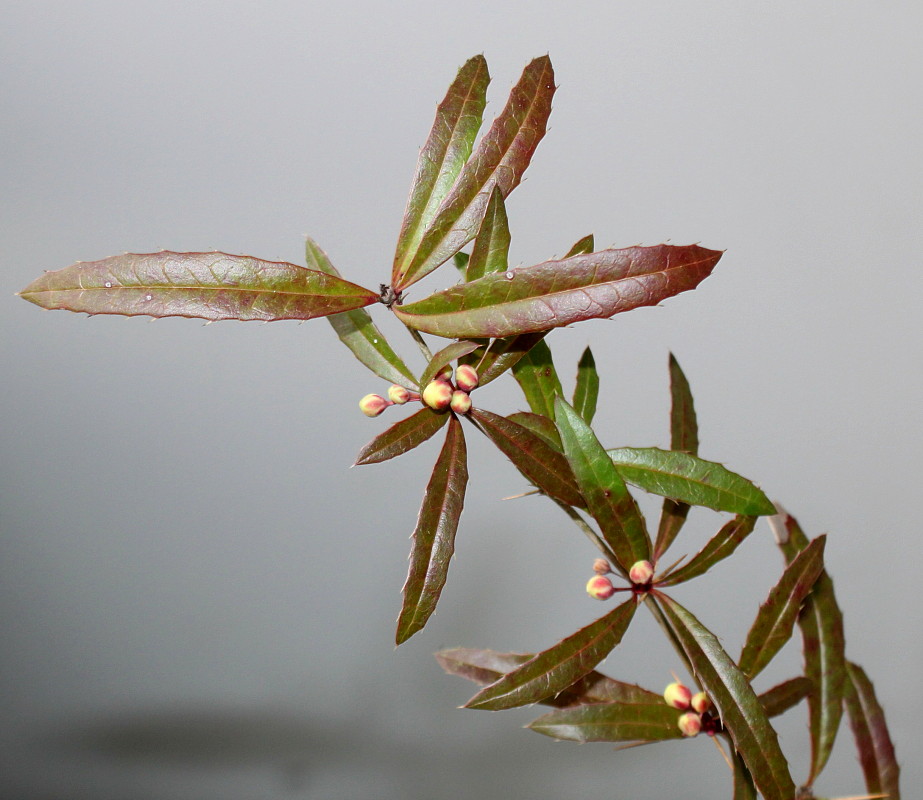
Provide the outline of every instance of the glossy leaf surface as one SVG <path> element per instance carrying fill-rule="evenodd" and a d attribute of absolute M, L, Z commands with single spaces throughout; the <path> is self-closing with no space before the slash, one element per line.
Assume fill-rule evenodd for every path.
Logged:
<path fill-rule="evenodd" d="M 649 492 L 693 505 L 704 506 L 714 510 L 749 515 L 767 515 L 775 513 L 775 507 L 762 491 L 748 480 L 718 464 L 681 452 L 668 451 L 657 448 L 620 448 L 607 451 L 620 475 L 624 480 Z"/>
<path fill-rule="evenodd" d="M 784 682 L 759 695 L 759 699 L 768 717 L 774 717 L 780 715 L 794 706 L 807 697 L 813 688 L 813 683 L 802 675 Z"/>
<path fill-rule="evenodd" d="M 659 741 L 682 738 L 677 722 L 680 712 L 664 703 L 661 696 L 656 701 L 645 703 L 608 703 L 584 705 L 549 712 L 525 726 L 531 730 L 561 740 L 580 742 L 622 742 Z"/>
<path fill-rule="evenodd" d="M 749 771 L 740 754 L 732 750 L 731 754 L 733 769 L 733 800 L 757 800 L 758 796 Z"/>
<path fill-rule="evenodd" d="M 420 384 L 424 388 L 434 379 L 441 369 L 457 359 L 474 351 L 478 347 L 477 343 L 468 341 L 459 341 L 446 346 L 436 353 L 432 358 L 421 375 Z"/>
<path fill-rule="evenodd" d="M 556 422 L 566 456 L 589 511 L 599 525 L 602 534 L 626 573 L 636 561 L 650 559 L 650 542 L 642 515 L 608 454 L 599 442 L 592 430 L 570 405 L 559 396 L 556 400 Z"/>
<path fill-rule="evenodd" d="M 591 253 L 595 251 L 595 242 L 593 234 L 588 234 L 587 236 L 583 237 L 574 244 L 566 254 L 565 258 L 577 255 Z"/>
<path fill-rule="evenodd" d="M 289 319 L 307 320 L 368 306 L 378 300 L 378 294 L 338 277 L 285 262 L 275 262 L 217 252 L 185 253 L 164 251 L 150 254 L 124 254 L 93 262 L 81 262 L 55 272 L 47 272 L 19 293 L 23 298 L 42 307 L 94 314 L 147 315 L 153 317 L 180 316 L 214 321 L 228 319 L 270 321 Z"/>
<path fill-rule="evenodd" d="M 675 585 L 691 579 L 707 572 L 712 566 L 731 555 L 742 541 L 753 531 L 756 521 L 756 517 L 738 516 L 723 526 L 719 531 L 692 560 L 686 564 L 674 570 L 662 581 L 661 585 L 666 586 Z"/>
<path fill-rule="evenodd" d="M 780 748 L 777 736 L 759 700 L 746 678 L 723 649 L 717 637 L 706 628 L 691 613 L 670 597 L 658 593 L 657 602 L 674 631 L 694 671 L 697 680 L 714 705 L 724 725 L 750 773 L 756 787 L 766 800 L 792 800 L 796 792 L 785 757 Z"/>
<path fill-rule="evenodd" d="M 441 413 L 425 407 L 412 415 L 398 422 L 369 442 L 358 454 L 355 465 L 364 465 L 383 462 L 401 455 L 415 448 L 429 439 L 444 426 L 450 417 L 449 413 Z"/>
<path fill-rule="evenodd" d="M 483 386 L 499 377 L 510 369 L 534 347 L 537 342 L 541 341 L 547 332 L 539 332 L 493 340 L 485 352 L 477 365 L 480 381 L 479 385 Z"/>
<path fill-rule="evenodd" d="M 508 256 L 511 239 L 503 195 L 499 187 L 495 185 L 491 194 L 478 233 L 475 238 L 471 256 L 467 265 L 466 280 L 471 281 L 493 272 L 505 272 L 508 267 Z"/>
<path fill-rule="evenodd" d="M 419 385 L 412 371 L 397 354 L 372 320 L 371 316 L 364 308 L 327 316 L 328 320 L 341 341 L 350 349 L 358 360 L 375 374 L 392 383 L 397 384 L 409 389 L 418 389 Z M 309 237 L 306 242 L 306 261 L 309 268 L 339 277 L 339 274 L 324 251 Z"/>
<path fill-rule="evenodd" d="M 413 257 L 394 269 L 393 282 L 395 290 L 401 290 L 423 277 L 451 257 L 476 235 L 494 186 L 506 197 L 518 184 L 545 132 L 555 89 L 553 69 L 549 57 L 543 56 L 532 61 L 525 69 L 520 80 L 513 89 L 506 105 L 472 153 L 425 233 Z"/>
<path fill-rule="evenodd" d="M 562 387 L 553 363 L 552 353 L 546 342 L 542 340 L 537 342 L 512 368 L 513 375 L 520 386 L 532 411 L 554 420 L 554 398 L 562 393 Z"/>
<path fill-rule="evenodd" d="M 722 253 L 694 245 L 682 246 L 659 245 L 602 251 L 491 274 L 472 282 L 454 286 L 411 304 L 393 307 L 393 311 L 407 325 L 421 331 L 449 338 L 503 337 L 549 329 L 595 318 L 606 318 L 637 307 L 656 304 L 669 297 L 694 288 L 711 273 Z"/>
<path fill-rule="evenodd" d="M 637 606 L 634 597 L 630 598 L 599 619 L 546 650 L 535 655 L 531 659 L 480 691 L 466 703 L 464 707 L 491 710 L 506 709 L 538 702 L 549 696 L 565 690 L 575 682 L 586 675 L 619 644 L 632 619 Z"/>
<path fill-rule="evenodd" d="M 599 390 L 599 377 L 591 350 L 589 346 L 584 351 L 578 363 L 573 402 L 573 406 L 577 413 L 590 425 L 596 412 Z"/>
<path fill-rule="evenodd" d="M 541 415 L 530 412 L 516 412 L 507 416 L 507 419 L 528 428 L 535 433 L 540 436 L 557 451 L 563 454 L 563 448 L 558 430 L 553 420 Z"/>
<path fill-rule="evenodd" d="M 423 628 L 434 611 L 445 582 L 454 546 L 454 540 L 463 506 L 467 479 L 466 447 L 461 425 L 455 417 L 450 415 L 446 439 L 427 487 L 412 539 L 409 571 L 403 590 L 403 603 L 397 624 L 396 641 L 398 645 Z"/>

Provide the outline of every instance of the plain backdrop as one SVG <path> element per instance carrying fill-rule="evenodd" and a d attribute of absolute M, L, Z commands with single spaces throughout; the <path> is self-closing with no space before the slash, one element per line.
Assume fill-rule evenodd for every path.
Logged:
<path fill-rule="evenodd" d="M 471 482 L 448 587 L 427 629 L 397 650 L 392 641 L 413 522 L 438 447 L 434 442 L 387 466 L 348 469 L 359 447 L 403 412 L 368 421 L 356 409 L 360 396 L 388 388 L 342 349 L 326 322 L 254 324 L 96 317 L 43 312 L 13 295 L 42 271 L 127 251 L 216 249 L 302 263 L 304 234 L 314 236 L 345 276 L 370 287 L 386 280 L 416 158 L 446 88 L 465 59 L 482 51 L 490 64 L 489 123 L 529 59 L 549 52 L 559 85 L 550 128 L 523 183 L 508 200 L 514 265 L 543 261 L 592 231 L 599 246 L 696 242 L 728 252 L 701 288 L 648 309 L 555 332 L 550 339 L 568 392 L 582 347 L 591 342 L 602 374 L 598 433 L 608 445 L 668 446 L 668 352 L 675 352 L 693 385 L 704 455 L 753 479 L 797 516 L 810 536 L 828 532 L 827 561 L 845 615 L 849 656 L 869 670 L 888 715 L 909 796 L 920 783 L 920 666 L 921 300 L 921 11 L 915 2 L 396 2 L 184 2 L 5 2 L 0 49 L 2 458 L 0 462 L 0 796 L 14 798 L 527 798 L 729 796 L 730 775 L 706 737 L 627 751 L 557 743 L 522 729 L 537 709 L 497 714 L 459 710 L 473 686 L 442 673 L 430 653 L 453 644 L 530 652 L 545 648 L 601 613 L 583 591 L 595 552 L 558 510 L 536 498 L 502 502 L 526 485 L 480 438 L 470 434 Z M 780 573 L 781 560 L 764 521 L 732 560 L 676 594 L 737 653 L 758 606 Z M 681 665 L 646 614 L 640 616 L 605 671 L 659 691 Z M 815 788 L 823 796 L 859 794 L 864 788 L 846 723 L 836 754 Z M 779 723 L 796 779 L 805 778 L 808 747 L 801 707 Z M 514 382 L 505 378 L 474 398 L 502 414 L 525 406 Z M 704 511 L 693 518 L 674 553 L 694 553 L 723 520 Z M 758 684 L 762 689 L 799 671 L 800 652 L 790 645 Z M 376 311 L 400 351 L 418 369 L 421 359 L 407 335 Z M 440 271 L 415 296 L 454 279 Z"/>

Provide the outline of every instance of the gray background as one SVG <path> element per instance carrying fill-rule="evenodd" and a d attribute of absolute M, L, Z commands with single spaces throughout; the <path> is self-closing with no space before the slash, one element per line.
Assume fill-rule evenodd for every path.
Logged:
<path fill-rule="evenodd" d="M 535 710 L 495 714 L 456 710 L 472 686 L 443 674 L 429 654 L 451 644 L 526 651 L 544 648 L 600 613 L 582 590 L 595 554 L 559 512 L 538 500 L 500 501 L 524 482 L 475 436 L 470 436 L 472 480 L 449 585 L 427 630 L 396 651 L 392 639 L 413 522 L 437 444 L 380 467 L 348 469 L 358 447 L 401 413 L 369 421 L 355 407 L 361 395 L 387 388 L 352 360 L 324 321 L 267 325 L 85 317 L 40 311 L 12 295 L 43 270 L 130 251 L 220 249 L 301 263 L 303 234 L 311 233 L 348 277 L 372 287 L 386 278 L 415 160 L 443 92 L 466 57 L 483 51 L 493 74 L 488 122 L 529 59 L 550 52 L 559 84 L 551 126 L 525 182 L 509 199 L 514 264 L 542 261 L 591 231 L 601 246 L 697 241 L 728 252 L 701 289 L 652 308 L 554 333 L 557 364 L 569 387 L 578 353 L 591 341 L 604 378 L 598 432 L 611 445 L 667 445 L 667 353 L 676 352 L 697 395 L 703 454 L 753 478 L 797 515 L 810 535 L 830 531 L 827 558 L 846 617 L 850 656 L 868 668 L 889 715 L 909 794 L 923 781 L 919 750 L 921 630 L 919 522 L 921 369 L 919 252 L 921 211 L 920 12 L 913 2 L 645 2 L 606 3 L 300 3 L 172 2 L 6 3 L 0 28 L 2 324 L 3 419 L 0 589 L 1 795 L 22 798 L 392 798 L 646 796 L 714 797 L 729 793 L 729 774 L 706 738 L 614 754 L 611 747 L 559 744 L 521 729 Z M 735 560 L 676 593 L 736 651 L 781 565 L 763 522 Z M 606 666 L 612 674 L 659 690 L 680 665 L 644 614 Z M 816 790 L 823 795 L 861 793 L 861 780 L 846 727 L 843 740 Z M 785 716 L 781 736 L 799 778 L 807 759 L 803 710 Z M 515 384 L 504 379 L 474 399 L 504 414 L 524 405 Z M 674 552 L 695 552 L 721 520 L 702 511 Z M 760 686 L 795 674 L 801 658 L 790 646 Z M 420 366 L 410 340 L 385 319 L 406 357 Z"/>

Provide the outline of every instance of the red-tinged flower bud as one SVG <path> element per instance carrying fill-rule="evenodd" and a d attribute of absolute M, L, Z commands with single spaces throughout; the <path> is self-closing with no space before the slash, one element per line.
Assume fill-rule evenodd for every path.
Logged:
<path fill-rule="evenodd" d="M 692 712 L 687 712 L 680 716 L 678 722 L 678 726 L 684 737 L 695 737 L 701 730 L 702 724 L 700 716 L 696 713 Z"/>
<path fill-rule="evenodd" d="M 361 399 L 359 403 L 360 410 L 367 416 L 371 417 L 375 417 L 381 414 L 391 403 L 384 398 L 376 394 L 368 394 Z"/>
<path fill-rule="evenodd" d="M 479 377 L 475 369 L 469 365 L 463 364 L 458 367 L 455 372 L 455 381 L 458 388 L 466 392 L 469 392 L 476 388 L 479 382 Z"/>
<path fill-rule="evenodd" d="M 610 574 L 612 571 L 610 563 L 606 559 L 598 558 L 594 560 L 593 568 L 594 572 L 600 575 Z"/>
<path fill-rule="evenodd" d="M 452 378 L 453 371 L 451 365 L 446 364 L 437 373 L 434 377 L 434 380 L 440 380 L 450 382 Z"/>
<path fill-rule="evenodd" d="M 442 411 L 448 408 L 452 400 L 453 390 L 450 384 L 441 380 L 434 380 L 427 385 L 422 394 L 422 401 L 431 408 L 438 411 Z"/>
<path fill-rule="evenodd" d="M 451 399 L 450 406 L 453 411 L 459 414 L 466 414 L 470 409 L 472 404 L 469 396 L 465 391 L 457 390 L 453 392 Z"/>
<path fill-rule="evenodd" d="M 668 685 L 664 691 L 663 696 L 668 705 L 681 710 L 685 710 L 689 708 L 692 694 L 688 688 L 679 682 L 675 682 Z"/>
<path fill-rule="evenodd" d="M 629 578 L 633 584 L 642 585 L 648 584 L 652 578 L 654 573 L 653 567 L 649 561 L 645 560 L 641 560 L 633 564 L 629 571 Z"/>
<path fill-rule="evenodd" d="M 587 582 L 586 589 L 587 593 L 593 598 L 601 600 L 605 600 L 611 597 L 615 593 L 615 588 L 610 579 L 602 575 L 596 575 Z"/>
<path fill-rule="evenodd" d="M 691 696 L 690 705 L 693 710 L 701 714 L 709 709 L 711 705 L 710 700 L 704 692 L 699 692 Z"/>
<path fill-rule="evenodd" d="M 405 404 L 411 399 L 411 392 L 403 386 L 393 385 L 388 388 L 388 397 L 392 403 L 399 404 Z"/>

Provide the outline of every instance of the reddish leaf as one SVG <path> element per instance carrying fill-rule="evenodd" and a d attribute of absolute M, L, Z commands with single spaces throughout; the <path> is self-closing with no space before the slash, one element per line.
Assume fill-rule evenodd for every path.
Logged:
<path fill-rule="evenodd" d="M 480 381 L 478 385 L 483 386 L 499 377 L 511 368 L 531 350 L 533 346 L 545 336 L 547 332 L 539 332 L 501 339 L 493 340 L 478 362 L 477 367 Z"/>
<path fill-rule="evenodd" d="M 774 717 L 780 715 L 796 705 L 813 690 L 813 684 L 807 677 L 799 676 L 776 686 L 759 695 L 759 699 L 768 717 Z"/>
<path fill-rule="evenodd" d="M 475 342 L 466 341 L 454 342 L 440 350 L 434 355 L 421 375 L 420 386 L 424 388 L 432 381 L 442 368 L 448 365 L 453 361 L 476 350 L 478 346 Z"/>
<path fill-rule="evenodd" d="M 430 438 L 444 426 L 450 417 L 448 413 L 440 413 L 425 407 L 409 417 L 400 421 L 373 439 L 358 454 L 355 465 L 364 465 L 382 462 L 399 456 L 415 448 Z"/>
<path fill-rule="evenodd" d="M 530 412 L 516 412 L 507 416 L 507 419 L 528 428 L 541 437 L 556 450 L 563 454 L 563 447 L 558 430 L 553 421 L 547 417 Z"/>
<path fill-rule="evenodd" d="M 734 786 L 733 791 L 733 800 L 757 800 L 758 796 L 749 771 L 740 754 L 732 749 L 731 758 L 732 756 Z"/>
<path fill-rule="evenodd" d="M 511 239 L 503 196 L 499 187 L 495 184 L 477 235 L 475 238 L 471 256 L 467 264 L 466 281 L 471 281 L 490 273 L 504 271 L 508 268 L 508 255 Z"/>
<path fill-rule="evenodd" d="M 659 741 L 682 738 L 677 722 L 680 712 L 664 703 L 662 697 L 658 697 L 658 702 L 644 703 L 608 703 L 584 705 L 549 712 L 526 726 L 530 729 L 556 739 L 580 742 L 622 742 Z"/>
<path fill-rule="evenodd" d="M 552 353 L 546 342 L 542 340 L 537 342 L 512 368 L 513 376 L 519 384 L 532 411 L 554 420 L 554 398 L 562 393 L 562 387 L 553 363 Z"/>
<path fill-rule="evenodd" d="M 663 587 L 676 585 L 703 574 L 715 564 L 731 555 L 740 543 L 751 533 L 754 528 L 757 518 L 739 515 L 722 527 L 718 532 L 693 559 L 683 566 L 673 571 L 662 580 L 658 581 L 658 585 Z"/>

